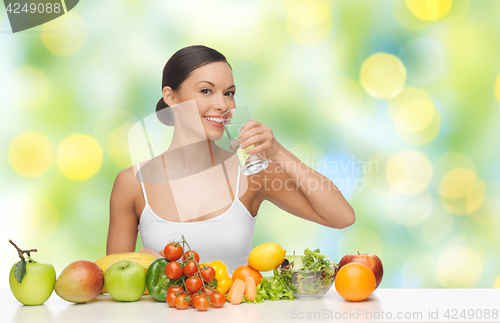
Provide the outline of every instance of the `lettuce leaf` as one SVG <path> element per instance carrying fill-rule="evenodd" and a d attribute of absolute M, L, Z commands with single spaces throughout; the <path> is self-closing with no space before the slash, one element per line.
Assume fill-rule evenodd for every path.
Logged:
<path fill-rule="evenodd" d="M 266 300 L 270 300 L 274 301 L 281 300 L 291 300 L 295 299 L 292 293 L 287 289 L 282 280 L 276 268 L 274 271 L 274 276 L 267 276 L 262 278 L 261 281 L 257 286 L 257 296 L 254 301 L 250 301 L 244 297 L 242 302 L 249 303 L 261 303 Z"/>

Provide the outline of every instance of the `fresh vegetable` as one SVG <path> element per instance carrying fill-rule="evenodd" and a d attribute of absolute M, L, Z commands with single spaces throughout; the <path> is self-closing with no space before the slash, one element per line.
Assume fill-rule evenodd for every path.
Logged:
<path fill-rule="evenodd" d="M 177 261 L 171 261 L 166 265 L 165 270 L 166 275 L 171 279 L 177 279 L 181 277 L 183 273 L 183 269 L 182 269 Z"/>
<path fill-rule="evenodd" d="M 184 253 L 184 261 L 192 259 L 196 260 L 196 263 L 199 263 L 200 259 L 200 258 L 199 254 L 195 251 L 190 250 Z"/>
<path fill-rule="evenodd" d="M 250 276 L 245 279 L 245 297 L 250 301 L 254 301 L 256 298 L 257 297 L 255 280 Z"/>
<path fill-rule="evenodd" d="M 217 281 L 217 292 L 224 294 L 228 292 L 228 291 L 231 287 L 233 283 L 233 282 L 232 278 L 226 276 L 226 277 L 223 278 Z"/>
<path fill-rule="evenodd" d="M 237 305 L 241 303 L 243 299 L 245 292 L 245 286 L 246 288 L 245 282 L 240 279 L 236 279 L 233 284 L 230 292 L 231 294 L 228 299 L 233 305 Z"/>
<path fill-rule="evenodd" d="M 277 269 L 273 270 L 274 276 L 263 277 L 260 282 L 257 286 L 257 296 L 254 301 L 250 301 L 244 297 L 243 302 L 250 303 L 260 303 L 266 300 L 270 300 L 274 301 L 279 300 L 291 300 L 295 299 L 292 293 L 288 290 L 284 284 L 282 279 L 279 274 Z"/>
<path fill-rule="evenodd" d="M 146 282 L 147 288 L 151 296 L 157 301 L 166 302 L 166 297 L 168 293 L 168 288 L 172 286 L 182 286 L 182 278 L 177 279 L 173 280 L 168 277 L 165 272 L 166 265 L 170 262 L 165 258 L 158 258 L 150 264 L 148 269 Z"/>
<path fill-rule="evenodd" d="M 232 278 L 234 282 L 236 279 L 240 279 L 243 281 L 245 281 L 247 277 L 253 277 L 256 284 L 260 283 L 262 276 L 260 272 L 254 269 L 247 265 L 243 265 L 238 267 L 237 267 L 233 273 L 233 274 Z"/>
<path fill-rule="evenodd" d="M 177 242 L 172 242 L 168 244 L 167 244 L 164 249 L 164 255 L 167 260 L 171 261 L 175 261 L 181 258 L 181 257 L 183 253 L 183 249 L 181 245 Z"/>
<path fill-rule="evenodd" d="M 318 271 L 322 270 L 326 268 L 333 268 L 332 262 L 327 255 L 321 254 L 319 248 L 312 251 L 307 248 L 304 251 L 304 256 L 285 256 L 285 259 L 282 264 L 281 267 L 285 269 L 304 270 L 311 270 Z"/>
<path fill-rule="evenodd" d="M 215 280 L 215 272 L 214 268 L 210 266 L 202 265 L 201 272 L 202 277 L 204 281 L 209 282 L 211 282 L 214 278 Z"/>
<path fill-rule="evenodd" d="M 197 298 L 195 302 L 193 302 L 193 306 L 199 311 L 205 311 L 209 308 L 210 304 L 210 303 L 209 299 L 200 296 L 200 297 Z"/>
<path fill-rule="evenodd" d="M 320 253 L 319 249 L 312 251 L 307 248 L 304 251 L 304 256 L 287 256 L 283 262 L 282 267 L 281 276 L 285 285 L 294 293 L 298 295 L 313 295 L 324 294 L 331 286 L 334 279 L 336 268 L 329 258 L 325 255 Z"/>
<path fill-rule="evenodd" d="M 168 288 L 167 293 L 172 293 L 172 292 L 174 293 L 183 292 L 184 290 L 182 286 L 172 286 Z"/>
<path fill-rule="evenodd" d="M 216 292 L 217 293 L 211 293 L 209 297 L 213 307 L 216 308 L 222 308 L 226 302 L 226 299 L 224 295 L 220 293 Z"/>
<path fill-rule="evenodd" d="M 189 300 L 188 296 L 184 295 L 181 294 L 175 298 L 175 307 L 182 310 L 185 309 L 187 309 L 189 305 Z"/>
<path fill-rule="evenodd" d="M 188 293 L 192 294 L 197 292 L 203 287 L 203 283 L 201 279 L 198 277 L 191 277 L 187 279 L 185 283 L 186 289 L 188 292 Z"/>
<path fill-rule="evenodd" d="M 175 294 L 177 293 L 171 292 L 167 293 L 166 302 L 171 308 L 175 308 L 175 300 L 178 295 Z"/>
<path fill-rule="evenodd" d="M 209 263 L 203 263 L 201 264 L 207 265 L 213 268 L 215 272 L 215 279 L 217 283 L 216 286 L 217 291 L 222 294 L 226 294 L 229 290 L 233 282 L 233 280 L 228 276 L 227 267 L 223 262 L 219 260 L 216 260 Z"/>
<path fill-rule="evenodd" d="M 185 276 L 191 277 L 198 273 L 199 268 L 194 260 L 189 260 L 185 266 L 183 268 L 183 272 Z"/>

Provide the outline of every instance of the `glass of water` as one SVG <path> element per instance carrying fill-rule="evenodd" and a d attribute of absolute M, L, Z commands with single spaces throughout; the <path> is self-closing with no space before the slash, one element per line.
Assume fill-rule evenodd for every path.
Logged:
<path fill-rule="evenodd" d="M 263 153 L 254 154 L 250 155 L 246 154 L 246 151 L 254 147 L 254 144 L 242 149 L 236 139 L 240 136 L 240 131 L 246 122 L 252 120 L 247 107 L 238 107 L 237 108 L 229 110 L 222 115 L 223 123 L 225 129 L 228 136 L 231 140 L 231 148 L 236 154 L 244 175 L 251 175 L 260 172 L 268 167 L 268 161 Z"/>

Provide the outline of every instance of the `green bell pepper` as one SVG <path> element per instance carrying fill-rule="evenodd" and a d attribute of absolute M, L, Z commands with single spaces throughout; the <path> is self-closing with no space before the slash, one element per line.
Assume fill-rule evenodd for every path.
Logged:
<path fill-rule="evenodd" d="M 151 263 L 148 269 L 146 282 L 148 291 L 153 298 L 158 301 L 166 302 L 167 291 L 169 287 L 174 286 L 182 286 L 182 277 L 178 279 L 174 280 L 169 279 L 165 272 L 165 268 L 169 261 L 165 258 L 158 258 Z"/>

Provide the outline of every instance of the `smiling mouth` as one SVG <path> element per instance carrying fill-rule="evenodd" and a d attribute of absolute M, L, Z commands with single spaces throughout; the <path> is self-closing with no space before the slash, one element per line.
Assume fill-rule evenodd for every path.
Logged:
<path fill-rule="evenodd" d="M 219 124 L 221 124 L 226 120 L 221 118 L 207 117 L 204 116 L 202 117 L 208 121 L 215 122 Z"/>

